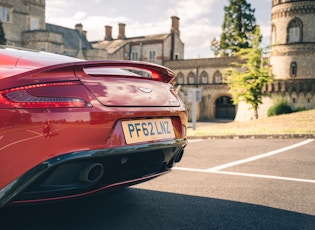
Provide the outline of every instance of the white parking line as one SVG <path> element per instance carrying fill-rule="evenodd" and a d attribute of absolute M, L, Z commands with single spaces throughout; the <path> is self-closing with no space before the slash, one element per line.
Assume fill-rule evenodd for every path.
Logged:
<path fill-rule="evenodd" d="M 209 173 L 216 174 L 233 175 L 238 176 L 242 176 L 260 178 L 271 179 L 284 180 L 298 182 L 315 183 L 315 180 L 306 179 L 294 178 L 284 177 L 265 175 L 259 174 L 241 173 L 235 172 L 217 171 L 212 171 L 199 169 L 187 168 L 177 167 L 172 168 L 175 170 L 194 172 Z"/>
<path fill-rule="evenodd" d="M 233 172 L 217 171 L 218 172 L 213 172 L 215 173 L 229 175 L 243 176 L 250 177 L 260 178 L 271 179 L 284 180 L 298 182 L 315 183 L 315 180 L 305 179 L 293 178 L 285 177 L 273 176 L 267 175 L 255 174 L 241 173 Z"/>
<path fill-rule="evenodd" d="M 250 162 L 259 159 L 267 157 L 283 152 L 308 144 L 314 141 L 314 139 L 308 139 L 302 142 L 289 146 L 276 150 L 262 154 L 252 157 L 237 161 L 225 164 L 211 168 L 207 169 L 207 171 L 217 171 L 234 166 L 241 164 Z"/>
<path fill-rule="evenodd" d="M 197 172 L 210 173 L 209 171 L 201 169 L 190 168 L 178 167 L 174 167 L 171 169 L 183 171 Z"/>
<path fill-rule="evenodd" d="M 279 153 L 293 149 L 310 143 L 314 141 L 314 139 L 308 139 L 306 140 L 301 142 L 293 145 L 276 150 L 262 154 L 252 157 L 237 161 L 225 164 L 211 168 L 207 169 L 183 168 L 185 167 L 175 167 L 172 169 L 183 171 L 195 172 L 210 173 L 241 176 L 260 178 L 271 179 L 283 180 L 299 182 L 314 183 L 315 183 L 315 180 L 303 179 L 296 178 L 282 177 L 266 175 L 257 174 L 243 173 L 234 172 L 218 171 L 230 167 L 249 162 L 259 159 L 274 155 Z"/>
<path fill-rule="evenodd" d="M 191 139 L 193 140 L 188 140 L 189 143 L 198 142 L 202 141 L 202 139 Z"/>

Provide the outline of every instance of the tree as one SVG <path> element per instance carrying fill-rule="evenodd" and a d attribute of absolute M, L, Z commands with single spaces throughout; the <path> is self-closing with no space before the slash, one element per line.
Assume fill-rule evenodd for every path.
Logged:
<path fill-rule="evenodd" d="M 233 99 L 233 104 L 237 104 L 241 101 L 243 101 L 250 105 L 254 111 L 254 115 L 257 120 L 258 116 L 258 109 L 260 104 L 262 104 L 262 98 L 263 94 L 262 90 L 265 84 L 272 82 L 273 78 L 268 62 L 269 59 L 263 58 L 263 50 L 260 46 L 261 39 L 260 28 L 261 27 L 257 26 L 253 35 L 251 46 L 253 47 L 248 48 L 241 48 L 237 53 L 241 60 L 241 63 L 233 63 L 236 68 L 231 68 L 227 70 L 227 79 Z"/>
<path fill-rule="evenodd" d="M 216 57 L 217 56 L 220 54 L 220 41 L 215 38 L 211 41 L 211 45 L 210 47 Z"/>
<path fill-rule="evenodd" d="M 0 45 L 5 45 L 6 44 L 6 40 L 4 31 L 2 26 L 2 22 L 0 20 Z"/>
<path fill-rule="evenodd" d="M 222 33 L 220 39 L 214 38 L 211 43 L 211 50 L 214 50 L 215 55 L 220 53 L 222 57 L 223 56 L 229 56 L 233 55 L 238 52 L 242 48 L 251 48 L 251 38 L 255 30 L 256 26 L 256 19 L 254 15 L 255 9 L 252 9 L 250 4 L 245 0 L 229 0 L 229 5 L 224 7 L 225 14 L 224 17 L 224 21 L 222 25 Z"/>

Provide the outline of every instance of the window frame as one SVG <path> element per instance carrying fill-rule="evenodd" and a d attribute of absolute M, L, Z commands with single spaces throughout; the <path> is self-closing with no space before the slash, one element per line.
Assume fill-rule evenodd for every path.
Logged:
<path fill-rule="evenodd" d="M 40 51 L 45 52 L 47 51 L 47 45 L 43 43 L 41 44 L 40 45 Z"/>
<path fill-rule="evenodd" d="M 188 83 L 192 85 L 192 84 L 196 84 L 196 78 L 194 74 L 192 73 L 191 72 L 188 76 Z"/>
<path fill-rule="evenodd" d="M 221 84 L 223 81 L 223 77 L 220 71 L 216 71 L 213 76 L 213 82 L 216 84 Z"/>
<path fill-rule="evenodd" d="M 31 17 L 30 20 L 30 30 L 38 30 L 39 28 L 39 19 L 35 17 Z"/>
<path fill-rule="evenodd" d="M 177 76 L 177 83 L 180 84 L 184 84 L 185 83 L 184 80 L 184 75 L 181 73 L 180 72 Z"/>
<path fill-rule="evenodd" d="M 149 50 L 149 60 L 156 60 L 156 51 L 155 50 L 151 50 L 150 52 Z"/>
<path fill-rule="evenodd" d="M 298 43 L 303 41 L 303 25 L 300 19 L 299 19 L 295 17 L 295 18 L 291 20 L 288 24 L 287 29 L 287 43 Z"/>
<path fill-rule="evenodd" d="M 12 11 L 10 7 L 5 7 L 7 6 L 0 5 L 0 20 L 1 22 L 5 22 L 9 23 L 12 22 Z"/>
<path fill-rule="evenodd" d="M 290 63 L 290 77 L 292 78 L 296 78 L 297 76 L 297 63 L 294 61 Z"/>
<path fill-rule="evenodd" d="M 131 52 L 131 60 L 138 61 L 139 60 L 138 57 L 138 52 Z"/>
<path fill-rule="evenodd" d="M 209 76 L 208 75 L 204 70 L 201 74 L 201 83 L 204 84 L 208 84 L 209 82 Z"/>

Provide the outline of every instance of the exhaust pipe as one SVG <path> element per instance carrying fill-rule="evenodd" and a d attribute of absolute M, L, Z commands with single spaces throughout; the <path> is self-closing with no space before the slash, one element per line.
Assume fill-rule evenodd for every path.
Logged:
<path fill-rule="evenodd" d="M 181 160 L 184 153 L 184 149 L 181 149 L 179 153 L 176 155 L 175 160 L 176 163 L 180 162 L 180 160 Z"/>
<path fill-rule="evenodd" d="M 89 183 L 93 183 L 99 180 L 102 176 L 104 172 L 103 165 L 99 163 L 92 163 L 88 165 L 80 172 L 79 176 L 79 180 L 82 182 Z"/>

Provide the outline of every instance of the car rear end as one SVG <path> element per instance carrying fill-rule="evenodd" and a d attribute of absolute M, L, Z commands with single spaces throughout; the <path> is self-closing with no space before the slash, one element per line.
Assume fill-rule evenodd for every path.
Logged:
<path fill-rule="evenodd" d="M 15 204 L 40 202 L 71 198 L 139 183 L 169 172 L 175 163 L 180 161 L 187 143 L 186 137 L 187 119 L 185 107 L 174 91 L 172 83 L 175 76 L 171 70 L 161 66 L 141 62 L 119 61 L 88 61 L 68 60 L 57 61 L 54 57 L 49 61 L 36 57 L 19 57 L 14 67 L 3 67 L 0 79 L 0 190 L 0 206 L 10 203 Z"/>

